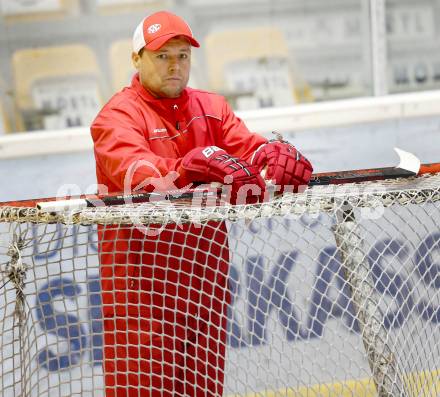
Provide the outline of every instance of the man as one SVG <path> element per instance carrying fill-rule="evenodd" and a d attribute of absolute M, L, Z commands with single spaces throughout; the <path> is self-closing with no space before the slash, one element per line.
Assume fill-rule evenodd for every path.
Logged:
<path fill-rule="evenodd" d="M 221 96 L 187 87 L 191 62 L 191 46 L 200 47 L 188 25 L 179 17 L 168 12 L 159 12 L 146 17 L 134 32 L 132 61 L 138 72 L 133 78 L 130 86 L 114 96 L 104 107 L 90 128 L 95 145 L 97 180 L 112 193 L 140 187 L 146 191 L 158 188 L 157 181 L 161 181 L 160 189 L 181 188 L 196 183 L 220 182 L 229 186 L 231 203 L 256 203 L 264 196 L 265 183 L 260 174 L 265 168 L 266 178 L 281 186 L 292 185 L 296 188 L 307 183 L 313 170 L 310 163 L 286 142 L 268 142 L 265 138 L 250 132 Z M 104 371 L 107 396 L 221 396 L 223 391 L 226 333 L 226 317 L 229 294 L 227 281 L 229 261 L 226 226 L 222 223 L 210 222 L 203 225 L 169 225 L 156 237 L 135 228 L 103 228 L 99 230 L 104 329 Z"/>

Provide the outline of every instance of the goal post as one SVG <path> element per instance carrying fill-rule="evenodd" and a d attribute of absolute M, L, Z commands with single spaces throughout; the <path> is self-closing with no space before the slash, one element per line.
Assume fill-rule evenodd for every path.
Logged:
<path fill-rule="evenodd" d="M 123 313 L 128 322 L 135 320 L 155 333 L 148 323 L 157 302 L 138 291 L 155 288 L 169 315 L 162 317 L 162 331 L 177 344 L 192 337 L 189 346 L 211 366 L 219 365 L 221 370 L 206 371 L 176 353 L 167 360 L 170 344 L 164 344 L 159 354 L 165 361 L 149 371 L 148 357 L 139 356 L 130 371 L 147 392 L 155 390 L 153 382 L 148 383 L 152 373 L 173 365 L 168 384 L 181 388 L 174 395 L 214 395 L 222 390 L 224 396 L 440 396 L 440 174 L 430 173 L 407 178 L 311 187 L 298 194 L 285 194 L 262 204 L 239 206 L 224 205 L 205 196 L 115 206 L 78 208 L 72 211 L 46 212 L 37 208 L 35 202 L 0 205 L 0 396 L 104 396 L 106 387 L 105 368 L 106 322 L 113 315 L 107 299 L 122 305 L 116 317 Z M 201 318 L 206 320 L 205 334 L 188 336 L 191 332 L 182 332 L 182 320 L 190 331 Z M 100 271 L 104 264 L 112 269 L 113 280 L 106 279 Z M 182 386 L 177 379 L 182 373 L 193 381 L 191 386 Z M 146 346 L 141 332 L 132 338 L 148 349 L 158 346 Z M 121 293 L 132 296 L 132 305 L 120 301 Z M 198 347 L 207 345 L 217 353 L 211 356 Z M 105 281 L 111 282 L 113 290 L 105 288 Z"/>

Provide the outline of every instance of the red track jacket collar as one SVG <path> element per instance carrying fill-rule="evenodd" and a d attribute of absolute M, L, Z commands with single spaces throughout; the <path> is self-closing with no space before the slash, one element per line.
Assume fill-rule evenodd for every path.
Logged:
<path fill-rule="evenodd" d="M 139 75 L 137 72 L 132 79 L 131 86 L 138 94 L 145 101 L 160 114 L 163 114 L 163 112 L 170 113 L 174 115 L 183 111 L 187 108 L 188 104 L 189 97 L 187 88 L 185 88 L 181 95 L 176 98 L 155 98 L 147 89 L 143 87 L 139 79 Z"/>

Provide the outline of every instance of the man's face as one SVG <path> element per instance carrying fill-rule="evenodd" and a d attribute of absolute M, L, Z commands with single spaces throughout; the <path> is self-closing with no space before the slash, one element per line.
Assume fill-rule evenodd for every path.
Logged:
<path fill-rule="evenodd" d="M 140 55 L 135 53 L 132 54 L 133 63 L 138 71 L 141 84 L 156 98 L 174 98 L 179 97 L 181 93 L 185 88 L 189 79 L 191 60 L 191 47 L 188 41 L 184 38 L 177 37 L 169 40 L 158 51 L 150 51 L 145 48 Z"/>

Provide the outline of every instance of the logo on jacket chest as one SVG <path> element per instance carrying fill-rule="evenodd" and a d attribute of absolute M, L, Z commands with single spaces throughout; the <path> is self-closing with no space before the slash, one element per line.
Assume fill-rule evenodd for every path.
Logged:
<path fill-rule="evenodd" d="M 155 128 L 152 132 L 153 135 L 161 134 L 166 133 L 169 131 L 165 128 Z"/>

